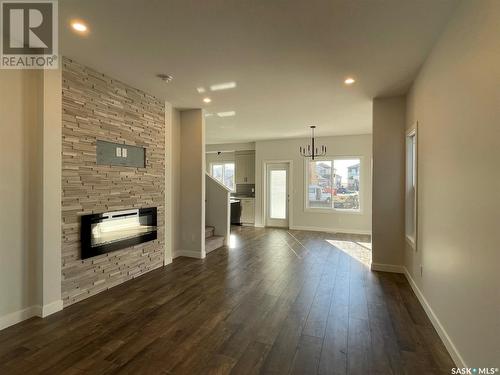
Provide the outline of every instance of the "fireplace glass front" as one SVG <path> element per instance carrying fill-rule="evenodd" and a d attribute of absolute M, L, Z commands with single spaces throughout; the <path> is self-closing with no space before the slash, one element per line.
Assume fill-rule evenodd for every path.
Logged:
<path fill-rule="evenodd" d="M 82 216 L 81 221 L 81 233 L 82 259 L 89 258 L 101 254 L 135 245 L 141 243 L 157 239 L 157 209 L 153 207 L 110 212 L 98 214 L 86 215 Z"/>

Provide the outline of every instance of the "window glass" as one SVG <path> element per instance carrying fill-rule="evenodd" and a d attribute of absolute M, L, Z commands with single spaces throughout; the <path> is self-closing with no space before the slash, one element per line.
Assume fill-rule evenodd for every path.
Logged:
<path fill-rule="evenodd" d="M 271 170 L 270 175 L 270 218 L 275 219 L 286 219 L 287 197 L 287 174 L 286 170 Z"/>
<path fill-rule="evenodd" d="M 309 164 L 308 198 L 309 207 L 314 208 L 331 208 L 332 196 L 332 161 L 311 161 Z"/>
<path fill-rule="evenodd" d="M 407 238 L 414 243 L 416 235 L 416 217 L 415 213 L 416 209 L 416 178 L 417 180 L 416 171 L 416 137 L 414 133 L 407 136 L 406 147 L 406 202 L 405 209 L 406 218 L 405 229 Z"/>
<path fill-rule="evenodd" d="M 228 187 L 231 190 L 235 190 L 235 167 L 234 163 L 228 163 L 224 164 L 224 185 Z"/>
<path fill-rule="evenodd" d="M 212 177 L 216 179 L 221 182 L 223 182 L 223 172 L 224 166 L 221 164 L 214 164 L 212 167 Z"/>
<path fill-rule="evenodd" d="M 360 169 L 361 164 L 359 158 L 353 158 L 351 159 L 338 159 L 314 161 L 309 162 L 308 167 L 308 178 L 307 183 L 308 187 L 307 206 L 310 208 L 318 208 L 344 210 L 360 210 L 360 204 L 359 196 L 360 192 Z"/>
<path fill-rule="evenodd" d="M 235 163 L 212 163 L 211 166 L 211 176 L 223 184 L 228 188 L 233 191 L 235 190 Z"/>
<path fill-rule="evenodd" d="M 334 185 L 336 194 L 334 196 L 334 208 L 348 210 L 359 210 L 360 208 L 359 198 L 360 184 L 360 159 L 338 159 L 334 161 L 335 179 Z"/>

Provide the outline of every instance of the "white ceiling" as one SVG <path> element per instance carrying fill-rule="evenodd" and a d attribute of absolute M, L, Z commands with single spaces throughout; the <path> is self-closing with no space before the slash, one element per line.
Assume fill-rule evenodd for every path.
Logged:
<path fill-rule="evenodd" d="M 236 116 L 227 118 L 207 117 L 207 143 L 240 142 L 309 135 L 308 125 L 316 124 L 318 135 L 335 135 L 371 133 L 371 98 L 405 93 L 457 3 L 453 0 L 257 0 L 250 1 L 224 0 L 61 0 L 60 5 L 60 44 L 64 55 L 170 102 L 178 108 L 205 108 L 207 112 L 236 111 Z M 195 88 L 233 80 L 238 84 L 235 89 L 199 94 Z M 86 20 L 91 32 L 83 37 L 72 32 L 68 23 L 75 18 Z M 176 78 L 169 85 L 154 76 L 159 73 L 171 74 Z M 354 76 L 358 82 L 347 88 L 343 83 L 345 76 Z M 202 103 L 203 96 L 210 96 L 212 104 Z"/>

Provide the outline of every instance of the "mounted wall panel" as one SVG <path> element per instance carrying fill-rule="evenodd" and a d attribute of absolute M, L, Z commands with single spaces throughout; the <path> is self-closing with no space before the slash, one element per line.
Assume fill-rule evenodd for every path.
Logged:
<path fill-rule="evenodd" d="M 146 164 L 146 149 L 142 147 L 115 143 L 99 140 L 97 140 L 96 146 L 97 150 L 96 155 L 98 165 L 110 165 L 131 167 L 138 168 L 145 168 Z"/>

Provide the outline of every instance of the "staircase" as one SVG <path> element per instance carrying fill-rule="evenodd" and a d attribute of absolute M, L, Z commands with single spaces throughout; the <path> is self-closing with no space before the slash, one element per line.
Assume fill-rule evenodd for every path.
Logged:
<path fill-rule="evenodd" d="M 224 244 L 224 236 L 222 236 L 214 235 L 215 228 L 211 226 L 206 226 L 205 229 L 205 250 L 206 254 L 223 246 Z"/>
<path fill-rule="evenodd" d="M 224 244 L 229 242 L 230 234 L 230 190 L 224 185 L 212 177 L 208 173 L 205 176 L 205 255 L 225 245 Z"/>

